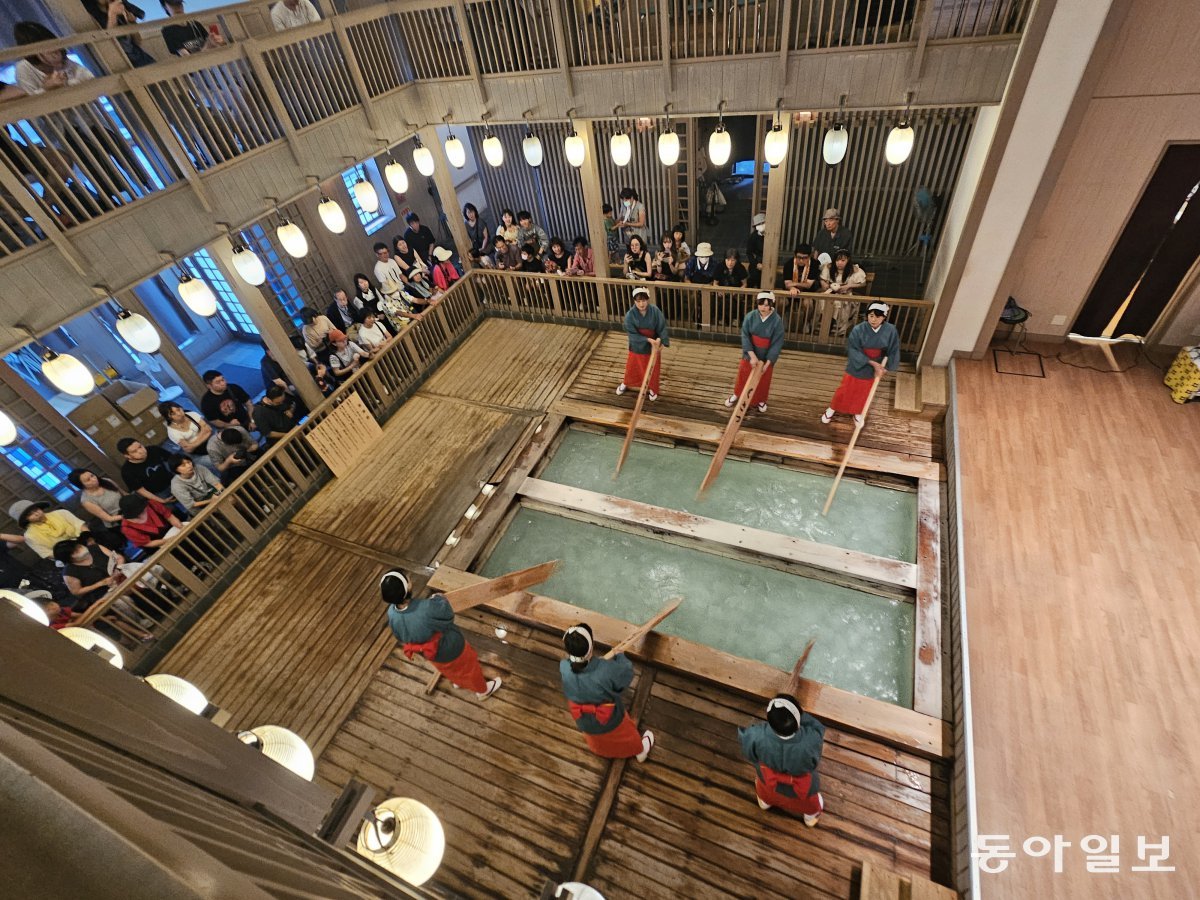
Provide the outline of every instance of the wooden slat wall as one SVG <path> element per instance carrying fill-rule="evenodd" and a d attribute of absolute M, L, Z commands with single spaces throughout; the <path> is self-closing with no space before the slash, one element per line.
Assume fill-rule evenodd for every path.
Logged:
<path fill-rule="evenodd" d="M 914 190 L 923 186 L 942 201 L 931 227 L 930 255 L 936 245 L 975 119 L 974 107 L 954 107 L 914 111 L 910 118 L 916 137 L 911 157 L 899 167 L 887 164 L 884 155 L 887 134 L 901 114 L 896 111 L 873 110 L 848 113 L 849 145 L 845 159 L 837 166 L 826 165 L 821 154 L 825 131 L 832 126 L 837 113 L 820 113 L 810 122 L 793 129 L 789 146 L 788 185 L 780 257 L 786 260 L 795 244 L 810 241 L 820 228 L 823 209 L 833 206 L 841 211 L 844 225 L 854 233 L 855 258 L 920 255 L 916 241 L 925 228 L 915 213 Z"/>
<path fill-rule="evenodd" d="M 490 230 L 494 232 L 502 210 L 508 207 L 515 214 L 523 209 L 530 211 L 550 237 L 560 236 L 569 246 L 575 236 L 588 234 L 581 182 L 578 171 L 566 161 L 562 145 L 570 129 L 565 122 L 540 122 L 533 127 L 543 146 L 543 164 L 535 169 L 526 163 L 520 147 L 527 131 L 525 125 L 496 125 L 492 129 L 504 146 L 504 163 L 498 169 L 488 165 L 479 149 L 487 131 L 478 125 L 470 128 L 471 145 L 476 149 L 477 165 L 487 204 L 486 219 Z"/>
<path fill-rule="evenodd" d="M 415 77 L 419 80 L 425 80 L 467 76 L 469 72 L 462 41 L 452 7 L 444 7 L 433 9 L 407 10 L 399 14 L 402 32 L 410 54 Z"/>
<path fill-rule="evenodd" d="M 937 39 L 1021 33 L 1033 4 L 1033 0 L 936 0 L 933 4 L 930 38 Z"/>
<path fill-rule="evenodd" d="M 618 194 L 623 187 L 631 187 L 638 193 L 647 210 L 647 231 L 651 251 L 658 246 L 661 233 L 681 221 L 682 213 L 678 192 L 679 170 L 685 168 L 683 151 L 690 120 L 672 120 L 672 124 L 681 135 L 681 162 L 673 167 L 663 166 L 658 157 L 657 144 L 658 136 L 665 125 L 665 118 L 657 117 L 652 119 L 622 120 L 607 119 L 594 122 L 593 134 L 598 156 L 602 196 L 619 211 Z M 610 136 L 631 127 L 632 159 L 626 167 L 618 167 L 613 163 L 609 149 Z"/>
<path fill-rule="evenodd" d="M 465 5 L 466 18 L 480 70 L 484 74 L 512 73 L 557 68 L 558 62 L 552 27 L 551 5 L 556 0 L 472 0 Z"/>
<path fill-rule="evenodd" d="M 415 78 L 410 53 L 404 39 L 399 17 L 394 13 L 347 27 L 347 32 L 352 49 L 371 97 L 376 97 L 395 89 Z"/>
<path fill-rule="evenodd" d="M 350 108 L 358 102 L 345 59 L 332 33 L 324 33 L 293 43 L 264 51 L 264 60 L 295 128 L 303 128 Z"/>

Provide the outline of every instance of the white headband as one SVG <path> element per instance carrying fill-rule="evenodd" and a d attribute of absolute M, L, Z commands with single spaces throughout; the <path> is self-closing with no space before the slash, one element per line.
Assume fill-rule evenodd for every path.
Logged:
<path fill-rule="evenodd" d="M 650 294 L 649 290 L 644 287 L 638 287 L 633 290 L 632 296 L 635 298 L 641 294 L 643 294 L 649 298 Z"/>
<path fill-rule="evenodd" d="M 406 575 L 402 572 L 398 570 L 392 570 L 387 572 L 381 577 L 380 586 L 382 587 L 385 581 L 389 578 L 394 577 L 400 579 L 404 587 L 404 594 L 407 597 L 411 591 L 411 585 Z"/>
<path fill-rule="evenodd" d="M 587 651 L 585 655 L 581 656 L 576 656 L 568 654 L 569 661 L 574 663 L 585 662 L 591 658 L 593 650 L 593 642 L 592 637 L 587 629 L 579 626 L 571 626 L 564 634 L 564 638 L 572 634 L 578 634 L 583 636 L 587 642 Z"/>
<path fill-rule="evenodd" d="M 769 703 L 767 709 L 768 713 L 774 709 L 784 709 L 792 715 L 799 727 L 801 720 L 801 712 L 797 705 L 790 700 L 785 698 L 774 698 Z"/>
<path fill-rule="evenodd" d="M 879 312 L 886 317 L 890 310 L 889 306 L 887 304 L 880 302 L 874 302 L 869 305 L 868 312 L 875 311 Z"/>

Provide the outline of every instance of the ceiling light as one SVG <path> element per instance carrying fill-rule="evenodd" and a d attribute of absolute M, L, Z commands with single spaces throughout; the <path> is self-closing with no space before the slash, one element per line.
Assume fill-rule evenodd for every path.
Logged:
<path fill-rule="evenodd" d="M 326 196 L 322 195 L 318 204 L 318 212 L 323 223 L 328 230 L 335 234 L 341 234 L 345 232 L 347 225 L 345 214 L 337 202 Z M 356 196 L 358 185 L 356 184 Z"/>
<path fill-rule="evenodd" d="M 116 322 L 116 329 L 118 333 L 134 350 L 144 353 L 155 353 L 161 348 L 161 341 L 158 331 L 146 317 L 138 313 L 123 308 L 117 313 Z"/>

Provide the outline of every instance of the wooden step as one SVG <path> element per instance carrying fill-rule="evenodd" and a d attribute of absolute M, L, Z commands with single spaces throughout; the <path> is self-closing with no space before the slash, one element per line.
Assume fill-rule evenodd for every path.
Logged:
<path fill-rule="evenodd" d="M 917 374 L 913 373 L 897 372 L 896 377 L 896 384 L 894 402 L 894 408 L 897 413 L 913 415 L 920 414 L 922 410 L 919 387 L 919 379 Z"/>
<path fill-rule="evenodd" d="M 954 890 L 915 875 L 902 875 L 865 860 L 862 865 L 862 873 L 859 897 L 863 900 L 957 900 L 958 894 Z"/>
<path fill-rule="evenodd" d="M 948 404 L 948 369 L 944 367 L 925 366 L 921 368 L 919 380 L 920 386 L 920 399 L 924 407 L 933 407 L 943 411 Z"/>

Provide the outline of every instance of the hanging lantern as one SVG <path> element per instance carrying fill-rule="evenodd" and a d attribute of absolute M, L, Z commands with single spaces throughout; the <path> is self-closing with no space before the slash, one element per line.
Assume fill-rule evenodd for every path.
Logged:
<path fill-rule="evenodd" d="M 714 165 L 719 166 L 727 163 L 731 155 L 731 139 L 722 121 L 709 137 L 708 148 L 709 161 Z"/>
<path fill-rule="evenodd" d="M 466 161 L 466 152 L 465 147 L 461 140 L 450 131 L 449 136 L 444 145 L 444 149 L 446 154 L 447 159 L 454 168 L 459 169 L 464 168 Z"/>
<path fill-rule="evenodd" d="M 244 743 L 260 750 L 264 755 L 308 781 L 312 781 L 315 771 L 315 764 L 313 756 L 307 745 L 298 735 L 283 727 L 272 725 L 266 725 L 238 733 L 238 738 Z"/>
<path fill-rule="evenodd" d="M 403 166 L 394 160 L 385 165 L 384 176 L 392 191 L 398 194 L 403 194 L 407 192 L 409 185 L 407 173 Z"/>
<path fill-rule="evenodd" d="M 302 258 L 308 254 L 308 242 L 302 231 L 298 226 L 287 219 L 283 218 L 276 230 L 276 235 L 284 249 L 289 255 L 295 258 Z"/>
<path fill-rule="evenodd" d="M 830 165 L 837 165 L 844 159 L 848 146 L 848 131 L 844 123 L 838 122 L 826 133 L 823 143 L 823 157 L 825 162 Z"/>
<path fill-rule="evenodd" d="M 59 354 L 47 348 L 42 355 L 42 372 L 54 386 L 65 393 L 77 396 L 85 396 L 93 390 L 95 383 L 93 376 L 79 360 L 68 354 Z"/>
<path fill-rule="evenodd" d="M 586 148 L 584 140 L 577 132 L 571 122 L 570 132 L 564 141 L 564 153 L 566 158 L 570 165 L 577 168 L 581 167 L 585 160 L 586 152 Z"/>
<path fill-rule="evenodd" d="M 95 653 L 114 667 L 119 669 L 123 668 L 123 658 L 117 646 L 105 636 L 86 628 L 74 626 L 69 626 L 60 630 L 59 634 L 75 643 L 86 650 Z"/>
<path fill-rule="evenodd" d="M 781 113 L 777 110 L 772 127 L 766 136 L 764 142 L 764 158 L 771 167 L 776 167 L 786 158 L 788 146 L 788 129 L 783 126 L 781 119 Z"/>
<path fill-rule="evenodd" d="M 202 317 L 209 317 L 215 314 L 217 310 L 217 299 L 209 286 L 202 279 L 193 278 L 190 274 L 181 271 L 179 275 L 179 293 L 181 298 L 191 311 Z"/>
<path fill-rule="evenodd" d="M 486 134 L 484 141 L 482 143 L 482 148 L 486 161 L 493 167 L 500 167 L 504 159 L 504 153 L 503 146 L 499 138 L 489 130 Z"/>
<path fill-rule="evenodd" d="M 345 214 L 338 203 L 323 195 L 318 202 L 318 212 L 323 223 L 328 230 L 335 234 L 341 234 L 345 232 L 347 225 Z"/>
<path fill-rule="evenodd" d="M 543 148 L 540 140 L 530 128 L 522 142 L 522 152 L 528 164 L 532 167 L 539 167 L 543 161 Z"/>
<path fill-rule="evenodd" d="M 614 134 L 610 138 L 610 152 L 614 165 L 621 167 L 628 165 L 631 160 L 632 152 L 631 139 L 627 132 L 624 131 Z"/>
<path fill-rule="evenodd" d="M 18 608 L 21 613 L 43 625 L 50 625 L 49 618 L 43 607 L 32 599 L 12 590 L 0 589 L 0 597 L 11 603 Z"/>
<path fill-rule="evenodd" d="M 119 334 L 134 350 L 144 353 L 154 353 L 160 349 L 161 341 L 158 331 L 146 317 L 138 313 L 123 308 L 117 313 L 116 324 L 116 329 Z"/>
<path fill-rule="evenodd" d="M 431 151 L 422 145 L 417 145 L 413 152 L 413 157 L 414 163 L 419 173 L 426 177 L 432 176 L 435 169 L 435 162 Z"/>
<path fill-rule="evenodd" d="M 676 165 L 680 155 L 680 142 L 678 134 L 672 129 L 668 128 L 665 132 L 659 135 L 657 145 L 658 153 L 661 163 L 666 166 Z"/>
<path fill-rule="evenodd" d="M 202 714 L 208 707 L 208 701 L 204 694 L 194 685 L 182 678 L 173 675 L 160 673 L 146 676 L 144 680 L 147 684 L 196 715 Z"/>
<path fill-rule="evenodd" d="M 906 120 L 902 120 L 899 124 L 891 129 L 886 140 L 885 151 L 885 158 L 890 165 L 899 165 L 905 162 L 911 154 L 914 145 L 915 131 Z"/>
<path fill-rule="evenodd" d="M 256 286 L 266 282 L 266 271 L 261 259 L 244 244 L 235 244 L 232 253 L 232 261 L 234 269 L 241 278 L 249 284 Z"/>
<path fill-rule="evenodd" d="M 6 446 L 10 445 L 16 441 L 18 434 L 16 426 L 12 419 L 5 412 L 0 412 L 0 446 Z"/>
<path fill-rule="evenodd" d="M 420 886 L 434 875 L 441 863 L 445 849 L 444 831 L 437 817 L 429 807 L 411 798 L 390 798 L 374 809 L 366 818 L 360 829 L 357 845 L 358 853 L 413 885 Z"/>
<path fill-rule="evenodd" d="M 360 175 L 359 180 L 354 183 L 353 188 L 355 199 L 361 209 L 371 215 L 379 210 L 380 202 L 377 192 L 373 184 Z"/>

